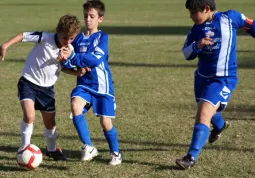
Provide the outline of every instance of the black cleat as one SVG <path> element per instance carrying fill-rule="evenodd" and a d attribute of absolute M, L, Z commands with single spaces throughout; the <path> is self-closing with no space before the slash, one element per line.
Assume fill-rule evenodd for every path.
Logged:
<path fill-rule="evenodd" d="M 176 164 L 179 166 L 183 169 L 188 169 L 194 166 L 195 165 L 195 161 L 193 157 L 189 155 L 188 155 L 186 156 L 185 156 L 181 159 L 176 159 Z"/>
<path fill-rule="evenodd" d="M 46 156 L 49 156 L 47 157 L 52 158 L 56 161 L 66 161 L 67 159 L 67 157 L 65 157 L 61 149 L 60 148 L 56 148 L 56 150 L 51 152 L 47 150 L 47 147 L 46 150 Z"/>
<path fill-rule="evenodd" d="M 212 143 L 219 139 L 219 138 L 224 130 L 225 130 L 231 125 L 230 121 L 225 121 L 224 123 L 224 127 L 220 130 L 215 130 L 214 127 L 211 131 L 208 141 L 210 143 Z"/>

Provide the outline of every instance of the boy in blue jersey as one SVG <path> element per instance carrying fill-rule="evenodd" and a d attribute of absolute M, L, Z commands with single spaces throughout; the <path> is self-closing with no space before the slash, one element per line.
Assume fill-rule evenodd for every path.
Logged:
<path fill-rule="evenodd" d="M 92 160 L 98 153 L 97 149 L 93 146 L 90 137 L 90 133 L 84 115 L 91 106 L 96 116 L 100 117 L 100 123 L 103 129 L 104 134 L 109 146 L 111 158 L 109 164 L 112 165 L 117 165 L 122 163 L 122 156 L 119 149 L 118 142 L 117 132 L 114 126 L 113 126 L 111 118 L 115 118 L 115 103 L 114 90 L 111 72 L 108 65 L 108 35 L 103 32 L 98 30 L 98 26 L 104 19 L 105 6 L 100 0 L 89 0 L 83 4 L 83 8 L 85 25 L 85 32 L 78 34 L 72 43 L 75 53 L 74 59 L 68 60 L 64 65 L 71 68 L 74 67 L 87 67 L 92 70 L 81 77 L 77 77 L 77 86 L 73 90 L 71 94 L 71 107 L 73 118 L 73 123 L 78 133 L 80 139 L 83 144 L 81 151 L 81 161 L 87 161 Z"/>
<path fill-rule="evenodd" d="M 176 159 L 176 164 L 185 169 L 193 167 L 201 150 L 207 139 L 209 137 L 209 142 L 212 143 L 218 139 L 221 134 L 230 124 L 222 118 L 221 112 L 226 106 L 234 89 L 235 89 L 237 82 L 236 40 L 236 29 L 243 28 L 253 37 L 255 37 L 255 22 L 237 11 L 231 10 L 224 12 L 220 12 L 216 11 L 216 6 L 214 0 L 187 0 L 185 5 L 190 13 L 190 17 L 195 23 L 189 33 L 182 49 L 186 60 L 192 60 L 199 57 L 198 68 L 195 72 L 194 88 L 195 92 L 195 97 L 198 104 L 196 117 L 191 144 L 187 155 L 180 159 Z M 213 128 L 209 136 L 210 126 L 212 124 Z"/>

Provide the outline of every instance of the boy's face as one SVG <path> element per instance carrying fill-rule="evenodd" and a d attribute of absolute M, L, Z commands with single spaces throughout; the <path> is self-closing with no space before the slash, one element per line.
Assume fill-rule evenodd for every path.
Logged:
<path fill-rule="evenodd" d="M 72 43 L 72 42 L 75 38 L 77 34 L 69 35 L 67 34 L 69 33 L 63 32 L 62 33 L 58 33 L 57 35 L 58 37 L 58 41 L 60 46 L 59 47 L 67 46 L 68 44 Z"/>
<path fill-rule="evenodd" d="M 198 25 L 204 23 L 206 20 L 207 22 L 208 16 L 208 11 L 205 9 L 202 11 L 189 10 L 190 14 L 190 18 L 192 19 L 194 23 Z"/>
<path fill-rule="evenodd" d="M 98 26 L 98 24 L 102 22 L 103 20 L 103 16 L 101 17 L 100 18 L 98 12 L 95 8 L 91 8 L 87 10 L 84 10 L 84 22 L 87 30 L 88 30 L 92 31 L 97 30 Z"/>

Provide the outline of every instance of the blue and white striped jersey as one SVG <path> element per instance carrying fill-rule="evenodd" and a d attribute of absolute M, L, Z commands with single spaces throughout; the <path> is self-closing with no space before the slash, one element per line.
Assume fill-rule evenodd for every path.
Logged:
<path fill-rule="evenodd" d="M 77 66 L 78 68 L 83 67 L 89 67 L 93 70 L 80 77 L 77 77 L 77 86 L 82 87 L 91 92 L 95 94 L 104 95 L 114 96 L 114 89 L 112 81 L 112 77 L 110 69 L 108 65 L 108 35 L 100 31 L 94 33 L 89 36 L 85 36 L 83 33 L 78 34 L 75 39 L 72 43 L 75 52 L 75 56 L 64 64 L 65 67 L 69 68 Z"/>
<path fill-rule="evenodd" d="M 214 12 L 213 19 L 209 22 L 205 22 L 200 25 L 194 25 L 188 35 L 182 50 L 184 54 L 186 60 L 191 60 L 197 57 L 199 58 L 198 65 L 198 70 L 199 74 L 206 77 L 221 76 L 236 76 L 237 65 L 236 56 L 236 30 L 240 28 L 244 28 L 249 34 L 255 38 L 255 22 L 242 14 L 234 10 L 230 10 L 225 12 Z M 205 46 L 201 49 L 196 49 L 195 44 L 202 38 L 207 36 L 213 40 L 213 45 Z"/>

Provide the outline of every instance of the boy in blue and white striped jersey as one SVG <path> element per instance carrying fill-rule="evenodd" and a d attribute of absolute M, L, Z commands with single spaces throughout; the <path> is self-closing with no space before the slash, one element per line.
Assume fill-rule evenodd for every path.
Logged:
<path fill-rule="evenodd" d="M 189 150 L 186 156 L 181 159 L 176 159 L 176 164 L 185 169 L 192 167 L 195 163 L 200 152 L 206 141 L 209 136 L 209 142 L 212 143 L 218 139 L 222 132 L 224 130 L 231 124 L 222 118 L 221 112 L 226 106 L 234 89 L 235 89 L 237 82 L 236 40 L 236 29 L 243 28 L 253 37 L 255 37 L 255 22 L 239 12 L 233 10 L 229 10 L 225 12 L 220 12 L 216 11 L 216 5 L 214 0 L 186 0 L 186 7 L 190 13 L 190 18 L 195 22 L 189 33 L 182 49 L 186 60 L 192 60 L 198 57 L 198 67 L 195 73 L 194 87 L 196 100 L 198 104 L 196 119 L 193 132 L 193 135 Z M 211 123 L 213 127 L 210 136 L 209 135 L 210 129 Z"/>
<path fill-rule="evenodd" d="M 92 144 L 90 137 L 90 133 L 85 118 L 83 114 L 92 106 L 94 114 L 100 118 L 100 123 L 103 129 L 104 134 L 109 146 L 111 156 L 110 165 L 117 165 L 122 163 L 122 156 L 119 149 L 117 132 L 112 123 L 112 118 L 115 118 L 115 104 L 114 89 L 111 72 L 108 63 L 108 35 L 98 29 L 98 25 L 103 22 L 105 9 L 104 4 L 99 0 L 89 0 L 83 4 L 83 8 L 85 25 L 85 32 L 78 34 L 72 43 L 75 53 L 74 57 L 72 59 L 68 59 L 64 66 L 72 68 L 73 67 L 78 67 L 90 68 L 91 70 L 81 77 L 77 77 L 77 85 L 73 90 L 71 94 L 71 106 L 73 118 L 73 123 L 83 144 L 81 151 L 81 161 L 88 161 L 94 158 L 98 153 L 97 149 Z"/>

